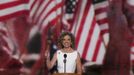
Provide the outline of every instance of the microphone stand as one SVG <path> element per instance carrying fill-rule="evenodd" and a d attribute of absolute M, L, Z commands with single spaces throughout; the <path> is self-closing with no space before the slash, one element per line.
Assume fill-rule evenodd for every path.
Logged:
<path fill-rule="evenodd" d="M 66 73 L 66 57 L 64 60 L 64 73 Z"/>
<path fill-rule="evenodd" d="M 64 73 L 66 73 L 66 63 L 67 59 L 66 61 L 67 54 L 64 54 L 64 61 L 63 59 L 64 65 Z"/>

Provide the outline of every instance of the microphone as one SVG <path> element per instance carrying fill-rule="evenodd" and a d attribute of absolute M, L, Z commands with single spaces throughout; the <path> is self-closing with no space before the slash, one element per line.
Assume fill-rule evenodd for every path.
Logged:
<path fill-rule="evenodd" d="M 67 54 L 64 54 L 64 58 L 63 62 L 66 63 Z"/>
<path fill-rule="evenodd" d="M 66 59 L 67 58 L 67 54 L 64 54 L 64 58 Z"/>
<path fill-rule="evenodd" d="M 64 73 L 66 73 L 66 62 L 67 54 L 64 54 L 64 61 L 63 59 L 64 65 Z"/>

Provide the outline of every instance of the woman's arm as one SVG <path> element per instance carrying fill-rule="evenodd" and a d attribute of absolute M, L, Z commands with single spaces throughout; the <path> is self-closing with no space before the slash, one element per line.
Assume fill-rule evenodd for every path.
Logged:
<path fill-rule="evenodd" d="M 51 61 L 50 60 L 50 56 L 48 54 L 46 62 L 48 69 L 50 69 L 55 65 L 57 58 L 57 52 L 56 52 L 53 57 Z"/>
<path fill-rule="evenodd" d="M 78 74 L 82 75 L 82 66 L 80 56 L 79 52 L 78 54 L 76 62 L 77 71 L 77 75 Z"/>

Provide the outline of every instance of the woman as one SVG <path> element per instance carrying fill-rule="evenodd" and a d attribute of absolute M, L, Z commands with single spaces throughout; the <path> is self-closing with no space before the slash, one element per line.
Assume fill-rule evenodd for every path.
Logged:
<path fill-rule="evenodd" d="M 53 57 L 51 61 L 50 60 L 48 53 L 46 56 L 47 56 L 47 66 L 50 70 L 56 63 L 57 60 L 57 68 L 59 73 L 65 73 L 63 72 L 68 73 L 75 73 L 76 70 L 77 74 L 82 74 L 82 67 L 79 53 L 75 50 L 74 49 L 74 37 L 71 33 L 67 32 L 63 32 L 60 37 L 59 40 L 60 45 L 61 43 L 61 49 L 56 52 Z M 66 60 L 66 67 L 65 64 L 65 58 Z"/>

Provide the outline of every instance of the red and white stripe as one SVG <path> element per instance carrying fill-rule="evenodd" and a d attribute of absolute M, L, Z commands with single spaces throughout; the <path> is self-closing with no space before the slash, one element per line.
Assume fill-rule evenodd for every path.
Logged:
<path fill-rule="evenodd" d="M 29 0 L 1 0 L 0 3 L 0 21 L 1 21 L 14 17 L 19 16 L 23 14 L 24 14 L 28 15 L 29 5 L 28 4 Z"/>
<path fill-rule="evenodd" d="M 98 64 L 102 64 L 103 62 L 105 51 L 105 47 L 102 41 L 102 37 L 101 35 L 99 26 L 96 21 L 95 15 L 94 8 L 91 1 L 89 0 L 86 0 L 82 1 L 81 7 L 80 5 L 79 7 L 80 11 L 78 20 L 75 22 L 78 22 L 73 24 L 76 24 L 72 26 L 74 26 L 71 32 L 74 33 L 74 34 L 76 38 L 76 47 L 80 54 L 82 58 L 83 58 L 89 61 L 96 62 Z"/>
<path fill-rule="evenodd" d="M 15 46 L 9 34 L 9 32 L 5 24 L 7 23 L 1 22 L 0 23 L 0 36 L 1 42 L 0 40 L 1 44 L 0 45 L 4 51 L 8 53 L 10 55 L 12 55 L 12 53 L 14 49 Z"/>
<path fill-rule="evenodd" d="M 94 4 L 95 14 L 97 22 L 99 25 L 101 31 L 102 37 L 103 35 L 103 40 L 105 44 L 105 46 L 107 46 L 109 41 L 109 28 L 108 19 L 107 12 L 107 8 L 109 5 L 108 1 L 104 0 L 104 1 Z"/>
<path fill-rule="evenodd" d="M 109 26 L 108 25 L 107 12 L 107 8 L 109 4 L 108 5 L 108 1 L 105 1 L 101 2 L 94 4 L 95 12 L 96 19 L 98 24 L 99 24 L 102 34 L 106 33 L 107 31 L 108 33 Z"/>
<path fill-rule="evenodd" d="M 55 25 L 59 20 L 62 14 L 62 7 L 64 3 L 63 4 L 63 0 L 34 0 L 30 8 L 30 18 L 35 25 L 39 25 L 40 28 L 41 26 L 41 32 L 49 23 Z"/>
<path fill-rule="evenodd" d="M 81 4 L 82 0 L 75 0 L 77 1 L 73 3 L 75 3 L 75 8 L 73 8 L 74 12 L 73 11 L 70 15 L 70 13 L 66 13 L 65 10 L 65 8 L 63 8 L 63 14 L 62 19 L 62 23 L 64 26 L 63 25 L 64 30 L 66 30 L 71 31 L 73 27 L 74 24 L 72 24 L 76 22 L 74 21 L 77 21 L 78 16 L 77 13 L 78 15 L 80 10 L 79 7 Z M 66 6 L 65 4 L 64 7 Z"/>

